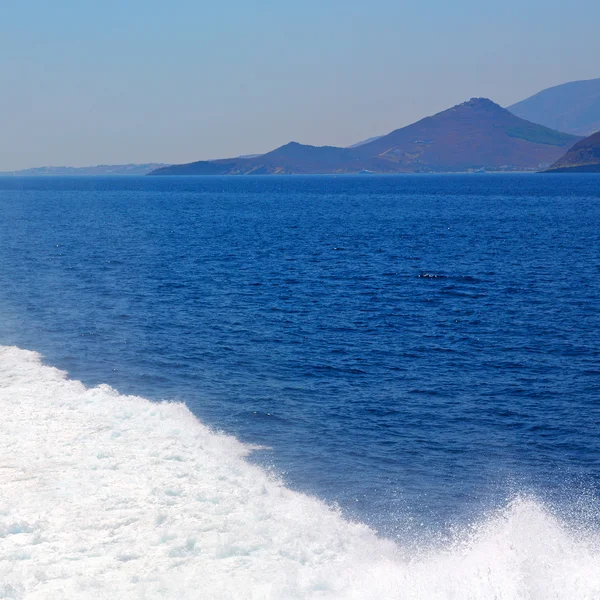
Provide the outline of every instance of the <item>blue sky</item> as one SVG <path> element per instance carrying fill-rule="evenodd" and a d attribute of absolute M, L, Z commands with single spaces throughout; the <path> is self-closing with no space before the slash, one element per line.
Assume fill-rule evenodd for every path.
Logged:
<path fill-rule="evenodd" d="M 571 80 L 600 77 L 599 0 L 507 0 L 500 2 L 461 0 L 364 1 L 350 0 L 257 1 L 127 0 L 0 0 L 0 128 L 0 171 L 44 165 L 82 165 L 135 162 L 180 162 L 266 151 L 292 140 L 319 145 L 346 145 L 371 136 L 385 133 L 475 96 L 486 96 L 506 106 L 544 88 Z"/>

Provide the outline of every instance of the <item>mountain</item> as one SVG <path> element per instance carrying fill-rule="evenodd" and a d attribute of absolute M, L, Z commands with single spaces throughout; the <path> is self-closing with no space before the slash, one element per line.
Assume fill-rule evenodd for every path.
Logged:
<path fill-rule="evenodd" d="M 365 144 L 369 143 L 378 139 L 383 136 L 374 136 L 356 143 L 346 147 L 350 149 L 356 148 Z"/>
<path fill-rule="evenodd" d="M 588 80 L 571 82 L 546 89 L 529 98 L 508 107 L 509 111 L 520 117 L 546 126 L 555 129 L 578 135 L 586 136 L 600 130 L 600 78 Z"/>
<path fill-rule="evenodd" d="M 582 140 L 576 144 L 568 151 L 566 155 L 556 162 L 547 172 L 562 173 L 570 173 L 589 172 L 600 173 L 600 131 Z"/>
<path fill-rule="evenodd" d="M 353 148 L 321 147 L 303 145 L 293 142 L 256 158 L 203 161 L 157 169 L 150 175 L 218 175 L 241 174 L 319 174 L 372 172 L 379 173 L 458 172 L 487 169 L 492 170 L 535 170 L 550 166 L 581 138 L 546 128 L 519 118 L 488 99 L 477 98 Z"/>
<path fill-rule="evenodd" d="M 0 176 L 102 176 L 117 175 L 121 176 L 134 175 L 138 176 L 145 175 L 158 168 L 169 166 L 163 163 L 149 163 L 145 164 L 109 165 L 102 165 L 86 167 L 46 167 L 32 168 L 16 171 L 0 172 Z"/>
<path fill-rule="evenodd" d="M 521 119 L 489 100 L 482 98 L 474 98 L 469 101 L 405 127 L 357 148 L 354 152 L 366 157 L 375 155 L 394 163 L 403 171 L 462 171 L 490 168 L 496 170 L 536 169 L 542 164 L 550 164 L 579 139 Z"/>
<path fill-rule="evenodd" d="M 180 165 L 174 165 L 152 171 L 150 175 L 252 175 L 275 174 L 319 174 L 342 173 L 357 173 L 368 168 L 364 165 L 372 166 L 371 170 L 379 172 L 389 172 L 388 161 L 381 161 L 381 165 L 374 161 L 364 160 L 360 157 L 353 155 L 351 150 L 328 146 L 319 147 L 304 145 L 295 142 L 291 142 L 268 153 L 250 159 L 225 159 L 210 161 L 202 161 Z"/>

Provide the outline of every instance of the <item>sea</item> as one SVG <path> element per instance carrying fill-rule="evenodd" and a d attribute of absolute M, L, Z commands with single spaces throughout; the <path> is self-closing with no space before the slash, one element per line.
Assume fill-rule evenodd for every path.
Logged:
<path fill-rule="evenodd" d="M 0 598 L 25 600 L 100 599 L 305 600 L 600 600 L 600 175 L 470 174 L 466 175 L 195 177 L 0 177 Z"/>

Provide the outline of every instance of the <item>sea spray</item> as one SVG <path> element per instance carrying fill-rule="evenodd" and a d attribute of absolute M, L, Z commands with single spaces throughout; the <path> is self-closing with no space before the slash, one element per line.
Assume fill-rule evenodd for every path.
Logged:
<path fill-rule="evenodd" d="M 154 403 L 139 397 L 123 396 L 105 385 L 90 389 L 56 369 L 43 365 L 37 353 L 0 346 L 0 598 L 45 599 L 125 598 L 287 599 L 526 600 L 597 600 L 600 596 L 600 536 L 593 527 L 574 532 L 541 503 L 532 499 L 516 499 L 504 509 L 487 517 L 448 546 L 414 552 L 408 559 L 401 540 L 396 544 L 380 539 L 366 526 L 344 520 L 341 515 L 318 500 L 292 491 L 245 459 L 249 448 L 231 437 L 214 433 L 199 422 L 182 404 Z"/>

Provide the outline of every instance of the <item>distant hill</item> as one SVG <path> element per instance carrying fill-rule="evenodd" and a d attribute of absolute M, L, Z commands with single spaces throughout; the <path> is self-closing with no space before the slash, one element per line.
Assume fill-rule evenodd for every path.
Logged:
<path fill-rule="evenodd" d="M 600 132 L 582 140 L 576 144 L 560 159 L 546 172 L 563 173 L 568 173 L 591 172 L 600 173 Z"/>
<path fill-rule="evenodd" d="M 517 116 L 551 128 L 582 136 L 587 136 L 600 130 L 600 78 L 588 80 L 578 81 L 567 83 L 546 89 L 528 98 L 511 106 L 507 109 Z"/>
<path fill-rule="evenodd" d="M 543 165 L 549 165 L 578 140 L 576 136 L 566 134 L 520 119 L 490 100 L 482 98 L 474 98 L 469 101 L 386 135 L 353 151 L 362 156 L 376 156 L 394 163 L 401 171 L 464 171 L 482 169 L 505 170 L 534 170 Z"/>
<path fill-rule="evenodd" d="M 383 136 L 376 136 L 369 138 L 356 143 L 349 146 L 346 147 L 350 149 L 356 148 L 365 144 L 369 143 L 378 139 Z"/>
<path fill-rule="evenodd" d="M 115 175 L 124 176 L 131 175 L 140 176 L 145 175 L 158 168 L 169 166 L 163 163 L 148 163 L 146 164 L 108 165 L 102 165 L 86 167 L 42 167 L 6 172 L 0 172 L 0 176 L 102 176 Z"/>
<path fill-rule="evenodd" d="M 220 175 L 243 174 L 316 174 L 373 172 L 379 173 L 452 172 L 484 170 L 535 170 L 548 167 L 564 154 L 580 137 L 555 131 L 519 118 L 488 99 L 474 99 L 386 135 L 352 148 L 322 147 L 303 145 L 293 142 L 258 157 L 202 161 L 157 169 L 150 175 Z"/>
<path fill-rule="evenodd" d="M 349 149 L 326 146 L 320 147 L 304 145 L 295 142 L 291 142 L 259 157 L 242 159 L 238 158 L 209 161 L 202 161 L 162 168 L 153 171 L 150 175 L 245 175 L 284 174 L 318 174 L 341 173 L 357 173 L 365 169 L 365 161 L 352 155 Z M 387 161 L 382 161 L 381 169 L 377 169 L 378 172 L 387 172 Z"/>

